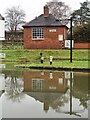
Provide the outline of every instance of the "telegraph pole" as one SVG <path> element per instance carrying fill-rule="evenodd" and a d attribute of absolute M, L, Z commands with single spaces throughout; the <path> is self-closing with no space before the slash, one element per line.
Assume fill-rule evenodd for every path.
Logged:
<path fill-rule="evenodd" d="M 67 20 L 70 21 L 70 61 L 72 64 L 72 25 L 73 17 L 69 18 L 71 19 L 64 19 L 59 21 Z"/>
<path fill-rule="evenodd" d="M 70 19 L 70 61 L 72 64 L 72 16 Z"/>

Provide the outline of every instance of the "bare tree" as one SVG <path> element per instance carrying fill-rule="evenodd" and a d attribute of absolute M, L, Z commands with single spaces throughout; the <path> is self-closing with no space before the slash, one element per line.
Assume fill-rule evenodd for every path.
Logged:
<path fill-rule="evenodd" d="M 21 27 L 21 26 L 25 21 L 24 22 L 25 17 L 25 13 L 22 9 L 21 10 L 19 6 L 14 7 L 16 6 L 11 7 L 13 8 L 9 8 L 7 9 L 5 15 L 6 13 L 5 21 L 6 19 L 6 27 L 7 27 L 9 31 L 15 31 Z"/>
<path fill-rule="evenodd" d="M 69 6 L 67 5 L 65 5 L 65 3 L 58 0 L 53 0 L 49 2 L 47 2 L 47 6 L 48 6 L 51 14 L 55 16 L 56 19 L 60 20 L 61 19 L 65 19 L 69 18 L 69 17 L 71 13 L 70 11 L 71 11 Z M 65 21 L 61 23 L 65 23 L 66 25 L 67 21 Z"/>
<path fill-rule="evenodd" d="M 22 9 L 21 10 L 19 6 L 14 7 L 16 6 L 14 6 L 12 7 L 7 9 L 5 14 L 6 14 L 5 20 L 6 22 L 6 28 L 9 30 L 10 34 L 10 35 L 9 39 L 12 45 L 14 45 L 16 40 L 17 42 L 18 40 L 17 41 L 17 36 L 16 32 L 21 29 L 22 29 L 22 25 L 26 22 L 24 21 L 25 17 L 25 13 Z"/>
<path fill-rule="evenodd" d="M 12 75 L 8 77 L 7 78 L 5 81 L 5 92 L 8 98 L 12 100 L 13 101 L 18 102 L 16 101 L 20 102 L 23 97 L 24 99 L 24 92 L 23 94 L 24 87 L 24 83 L 22 79 L 23 78 L 17 78 L 16 76 Z"/>

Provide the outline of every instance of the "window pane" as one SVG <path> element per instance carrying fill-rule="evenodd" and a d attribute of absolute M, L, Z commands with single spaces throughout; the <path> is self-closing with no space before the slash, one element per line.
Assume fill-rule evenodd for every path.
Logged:
<path fill-rule="evenodd" d="M 39 27 L 35 28 L 32 28 L 32 39 L 43 39 L 44 37 L 44 35 L 43 28 L 37 28 Z"/>

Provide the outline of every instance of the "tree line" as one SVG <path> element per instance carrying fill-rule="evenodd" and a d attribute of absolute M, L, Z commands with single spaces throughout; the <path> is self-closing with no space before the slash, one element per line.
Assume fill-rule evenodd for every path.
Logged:
<path fill-rule="evenodd" d="M 55 16 L 56 19 L 61 20 L 61 24 L 68 25 L 69 21 L 67 20 L 71 15 L 74 19 L 73 20 L 73 39 L 77 42 L 90 42 L 90 1 L 86 1 L 82 3 L 80 3 L 80 7 L 79 9 L 72 12 L 71 13 L 71 8 L 63 2 L 58 0 L 53 0 L 51 1 L 46 3 L 48 6 L 51 14 Z M 26 15 L 24 10 L 23 10 L 18 6 L 14 6 L 12 7 L 7 9 L 5 13 L 5 17 L 6 29 L 12 33 L 22 29 L 22 25 L 24 25 L 26 23 L 25 18 Z M 68 33 L 68 39 L 70 38 Z M 13 41 L 13 37 L 12 35 L 12 39 Z"/>

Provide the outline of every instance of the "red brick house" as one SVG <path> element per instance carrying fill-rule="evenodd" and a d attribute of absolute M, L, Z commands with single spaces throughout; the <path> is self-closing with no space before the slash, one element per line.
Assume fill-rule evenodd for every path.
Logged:
<path fill-rule="evenodd" d="M 59 20 L 55 19 L 55 17 L 51 14 L 49 14 L 49 10 L 48 6 L 45 6 L 44 9 L 44 14 L 42 14 L 34 19 L 34 20 L 31 21 L 22 27 L 24 27 L 24 48 L 29 49 L 59 49 L 63 47 L 64 47 L 64 40 L 67 39 L 67 33 L 68 27 L 64 25 L 61 24 Z"/>

